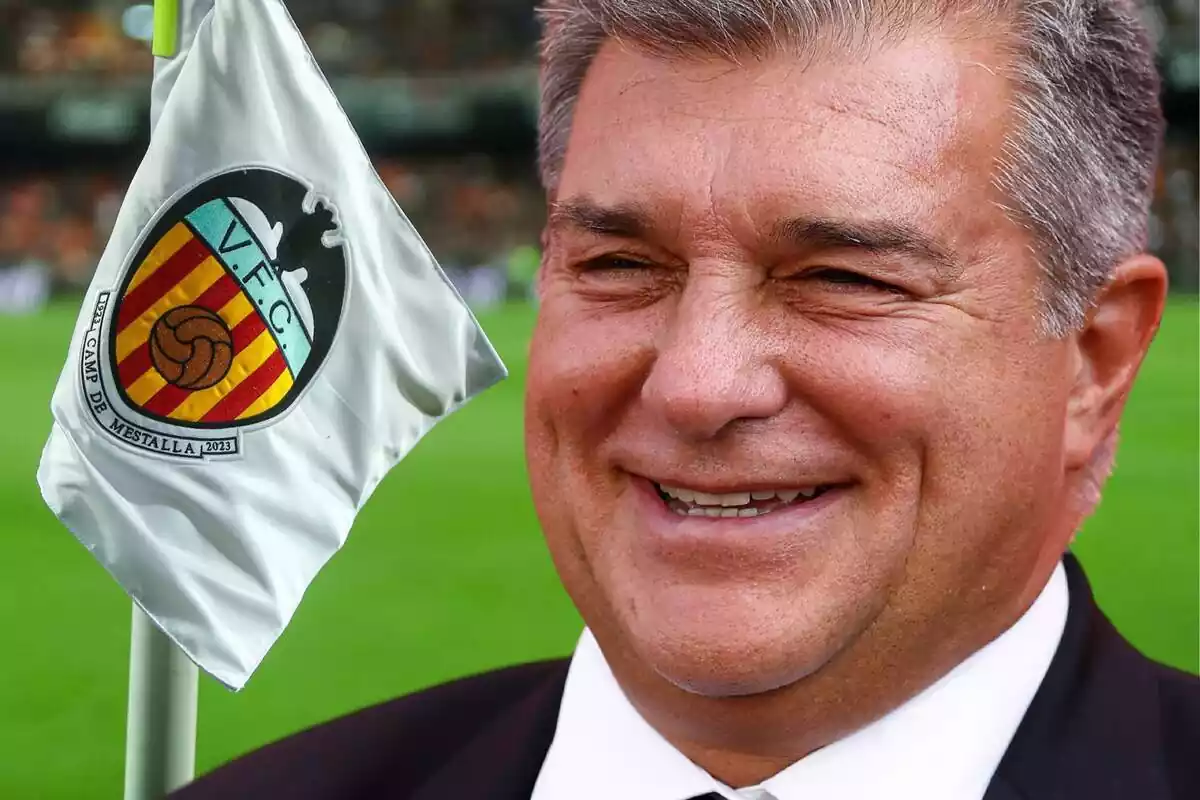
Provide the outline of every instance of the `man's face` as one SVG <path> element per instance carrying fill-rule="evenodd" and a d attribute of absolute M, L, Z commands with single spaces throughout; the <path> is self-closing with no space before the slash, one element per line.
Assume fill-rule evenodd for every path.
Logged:
<path fill-rule="evenodd" d="M 805 68 L 783 56 L 763 62 L 665 61 L 609 43 L 591 66 L 579 103 L 548 231 L 539 322 L 532 346 L 527 401 L 527 450 L 535 503 L 561 579 L 611 659 L 639 665 L 689 691 L 717 696 L 765 691 L 798 681 L 837 660 L 904 659 L 910 650 L 949 651 L 1016 615 L 1031 598 L 1033 573 L 1059 543 L 1047 534 L 1064 523 L 1063 429 L 1071 376 L 1067 346 L 1038 335 L 1038 278 L 1026 235 L 1006 218 L 991 180 L 1007 123 L 1008 91 L 988 50 L 927 35 L 861 58 L 823 59 Z"/>

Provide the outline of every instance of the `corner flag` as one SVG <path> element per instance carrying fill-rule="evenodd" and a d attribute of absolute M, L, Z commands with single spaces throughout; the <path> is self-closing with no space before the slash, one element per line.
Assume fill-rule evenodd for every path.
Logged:
<path fill-rule="evenodd" d="M 52 402 L 54 425 L 37 476 L 47 504 L 155 622 L 199 666 L 233 689 L 241 688 L 286 626 L 313 577 L 344 542 L 357 512 L 386 474 L 436 422 L 503 377 L 505 369 L 469 311 L 373 170 L 365 151 L 280 0 L 216 0 L 170 72 L 160 116 L 88 292 Z"/>

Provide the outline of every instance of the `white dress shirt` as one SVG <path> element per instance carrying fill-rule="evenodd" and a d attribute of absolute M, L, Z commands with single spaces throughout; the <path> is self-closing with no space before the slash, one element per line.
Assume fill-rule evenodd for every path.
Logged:
<path fill-rule="evenodd" d="M 554 738 L 537 781 L 531 800 L 685 800 L 709 792 L 734 800 L 980 800 L 1046 673 L 1061 638 L 1067 617 L 1068 592 L 1064 568 L 1060 565 L 1034 604 L 1012 627 L 924 691 L 879 720 L 797 762 L 760 785 L 736 790 L 724 785 L 683 756 L 640 716 L 618 685 L 590 631 L 584 631 L 570 666 Z"/>

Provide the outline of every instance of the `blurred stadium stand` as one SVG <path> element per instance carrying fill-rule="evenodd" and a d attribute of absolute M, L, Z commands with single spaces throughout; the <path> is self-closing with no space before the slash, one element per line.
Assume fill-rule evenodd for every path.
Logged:
<path fill-rule="evenodd" d="M 528 273 L 529 250 L 537 244 L 542 207 L 533 166 L 536 101 L 535 45 L 537 33 L 530 0 L 289 0 L 288 6 L 376 161 L 380 174 L 443 264 L 462 280 L 483 266 L 490 274 Z M 73 291 L 85 286 L 111 228 L 126 183 L 136 167 L 148 139 L 151 7 L 127 0 L 0 0 L 0 307 L 36 306 L 51 292 Z M 1170 263 L 1176 290 L 1196 292 L 1198 282 L 1197 85 L 1200 81 L 1197 0 L 1160 0 L 1147 6 L 1146 14 L 1159 41 L 1170 130 L 1159 177 L 1151 246 Z M 504 295 L 493 280 L 478 281 L 481 300 Z"/>

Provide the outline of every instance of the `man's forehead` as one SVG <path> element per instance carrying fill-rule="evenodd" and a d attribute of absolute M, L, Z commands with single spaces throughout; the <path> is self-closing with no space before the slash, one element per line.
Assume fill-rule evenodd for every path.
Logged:
<path fill-rule="evenodd" d="M 782 56 L 740 66 L 721 59 L 668 61 L 614 42 L 605 45 L 584 84 L 576 112 L 556 199 L 588 197 L 609 208 L 650 208 L 659 218 L 676 213 L 682 223 L 690 208 L 709 203 L 713 211 L 752 215 L 756 224 L 771 224 L 785 216 L 877 219 L 926 212 L 974 183 L 974 200 L 990 188 L 992 164 L 1000 151 L 1007 102 L 996 71 L 965 45 L 949 39 L 915 40 L 904 40 L 871 56 L 807 63 Z M 623 223 L 637 222 L 629 213 Z"/>
<path fill-rule="evenodd" d="M 987 43 L 932 36 L 922 39 L 906 39 L 866 56 L 848 54 L 809 61 L 784 54 L 737 65 L 721 58 L 664 59 L 618 42 L 606 43 L 588 72 L 573 117 L 564 172 L 606 158 L 620 162 L 625 175 L 653 165 L 670 169 L 726 171 L 772 160 L 782 173 L 821 157 L 846 157 L 889 162 L 908 171 L 929 172 L 948 154 L 963 155 L 963 149 L 998 150 L 1007 116 L 1007 86 Z M 662 145 L 668 142 L 674 153 L 664 155 Z M 660 156 L 655 165 L 648 156 Z"/>
<path fill-rule="evenodd" d="M 866 53 L 834 51 L 820 57 L 782 53 L 735 63 L 717 56 L 667 59 L 618 41 L 605 42 L 591 66 L 582 87 L 581 106 L 591 101 L 624 115 L 650 106 L 659 116 L 732 123 L 767 118 L 781 126 L 798 124 L 807 127 L 850 113 L 885 130 L 894 130 L 931 141 L 957 123 L 964 101 L 977 100 L 980 89 L 992 93 L 1004 83 L 996 48 L 985 40 L 962 40 L 931 33 L 881 45 Z"/>

